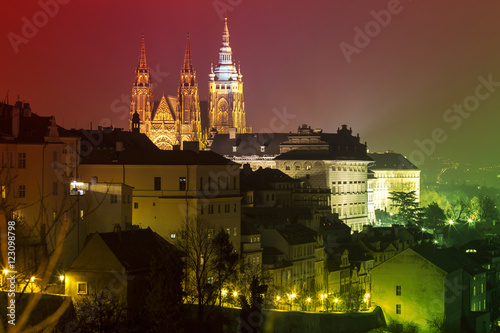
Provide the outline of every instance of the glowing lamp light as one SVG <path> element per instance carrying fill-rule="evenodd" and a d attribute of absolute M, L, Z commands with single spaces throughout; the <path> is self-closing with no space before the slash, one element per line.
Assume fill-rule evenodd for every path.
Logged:
<path fill-rule="evenodd" d="M 9 274 L 9 270 L 5 269 L 4 268 L 3 272 L 5 275 Z"/>
<path fill-rule="evenodd" d="M 339 299 L 337 298 L 335 298 L 334 301 L 336 303 L 338 303 Z"/>
<path fill-rule="evenodd" d="M 238 292 L 234 291 L 233 294 L 234 297 L 237 297 L 238 296 Z"/>
<path fill-rule="evenodd" d="M 296 296 L 296 294 L 294 293 L 290 296 L 293 298 L 297 297 Z"/>
<path fill-rule="evenodd" d="M 434 240 L 434 243 L 437 244 L 439 242 L 436 240 Z"/>
<path fill-rule="evenodd" d="M 427 230 L 424 228 L 422 228 L 421 231 L 424 232 Z"/>
<path fill-rule="evenodd" d="M 307 298 L 307 302 L 310 303 L 311 302 L 311 298 Z"/>
<path fill-rule="evenodd" d="M 228 291 L 224 289 L 223 289 L 221 293 L 222 293 L 222 296 L 226 296 Z"/>
<path fill-rule="evenodd" d="M 59 278 L 62 283 L 65 279 L 64 275 L 60 275 Z"/>
<path fill-rule="evenodd" d="M 32 276 L 30 279 L 31 282 L 34 282 L 35 280 L 35 276 Z"/>
<path fill-rule="evenodd" d="M 473 220 L 469 218 L 468 221 L 468 223 L 472 223 L 473 221 Z"/>
<path fill-rule="evenodd" d="M 452 225 L 454 224 L 454 221 L 450 219 L 448 222 L 451 226 Z"/>

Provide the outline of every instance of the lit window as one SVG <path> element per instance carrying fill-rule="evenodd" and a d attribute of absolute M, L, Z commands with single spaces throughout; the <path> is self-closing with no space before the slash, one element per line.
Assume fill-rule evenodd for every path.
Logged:
<path fill-rule="evenodd" d="M 179 190 L 181 191 L 185 191 L 186 189 L 186 177 L 179 177 Z"/>
<path fill-rule="evenodd" d="M 176 238 L 176 234 L 175 233 L 171 233 L 170 237 L 171 239 L 175 239 Z"/>
<path fill-rule="evenodd" d="M 306 170 L 311 170 L 311 165 L 306 165 Z"/>
<path fill-rule="evenodd" d="M 1 188 L 1 195 L 2 199 L 5 199 L 6 197 L 6 187 L 2 185 Z"/>
<path fill-rule="evenodd" d="M 265 146 L 261 146 L 261 152 L 265 152 Z"/>
<path fill-rule="evenodd" d="M 85 296 L 88 292 L 87 286 L 87 282 L 77 282 L 77 294 L 85 294 Z"/>

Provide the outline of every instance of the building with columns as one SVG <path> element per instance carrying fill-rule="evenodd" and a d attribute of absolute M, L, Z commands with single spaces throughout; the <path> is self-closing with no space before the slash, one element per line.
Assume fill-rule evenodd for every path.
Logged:
<path fill-rule="evenodd" d="M 260 168 L 277 168 L 292 178 L 299 179 L 305 189 L 316 190 L 328 190 L 331 197 L 330 201 L 331 212 L 338 215 L 353 231 L 362 230 L 362 225 L 368 223 L 368 167 L 373 161 L 367 154 L 367 148 L 366 143 L 361 143 L 359 135 L 354 136 L 345 124 L 334 133 L 325 133 L 320 129 L 312 129 L 306 125 L 300 125 L 296 133 L 238 133 L 232 128 L 228 134 L 210 133 L 205 150 L 213 151 L 240 164 L 249 164 L 254 171 Z"/>

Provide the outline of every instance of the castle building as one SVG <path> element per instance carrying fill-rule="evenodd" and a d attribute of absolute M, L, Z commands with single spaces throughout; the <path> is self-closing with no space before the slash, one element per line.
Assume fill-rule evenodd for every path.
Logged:
<path fill-rule="evenodd" d="M 226 17 L 223 35 L 222 46 L 219 53 L 219 61 L 214 70 L 213 65 L 209 77 L 208 107 L 209 117 L 209 125 L 210 129 L 214 129 L 219 133 L 229 133 L 229 128 L 236 128 L 236 133 L 244 133 L 251 132 L 251 129 L 246 127 L 246 119 L 243 88 L 242 74 L 238 65 L 238 70 L 232 58 L 232 50 L 229 44 L 229 34 Z"/>
<path fill-rule="evenodd" d="M 368 188 L 369 196 L 368 213 L 370 222 L 376 221 L 375 210 L 380 210 L 391 213 L 397 213 L 397 209 L 391 205 L 390 192 L 406 192 L 415 191 L 416 198 L 420 202 L 420 170 L 414 164 L 401 154 L 390 151 L 383 153 L 371 153 L 367 155 L 375 161 L 370 165 L 369 170 Z"/>
<path fill-rule="evenodd" d="M 130 116 L 130 130 L 145 133 L 155 145 L 162 149 L 169 150 L 185 141 L 202 141 L 201 120 L 198 87 L 196 72 L 192 64 L 189 34 L 187 40 L 183 67 L 181 68 L 179 85 L 177 97 L 163 95 L 160 101 L 154 101 L 153 92 L 153 85 L 150 70 L 147 64 L 144 37 L 142 35 L 139 61 L 132 90 L 132 98 Z"/>

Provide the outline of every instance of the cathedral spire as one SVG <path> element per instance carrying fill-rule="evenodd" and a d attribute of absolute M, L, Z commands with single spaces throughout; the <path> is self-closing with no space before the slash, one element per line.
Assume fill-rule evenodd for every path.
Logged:
<path fill-rule="evenodd" d="M 139 61 L 139 68 L 142 69 L 147 69 L 147 64 L 145 48 L 144 33 L 142 33 L 141 38 L 141 43 Z"/>
<path fill-rule="evenodd" d="M 193 69 L 191 54 L 190 43 L 190 35 L 188 32 L 187 36 L 185 54 L 184 61 L 183 72 L 191 72 L 195 71 Z"/>
<path fill-rule="evenodd" d="M 225 23 L 223 35 L 223 46 L 229 47 L 229 34 L 227 22 L 227 17 L 225 17 Z"/>

